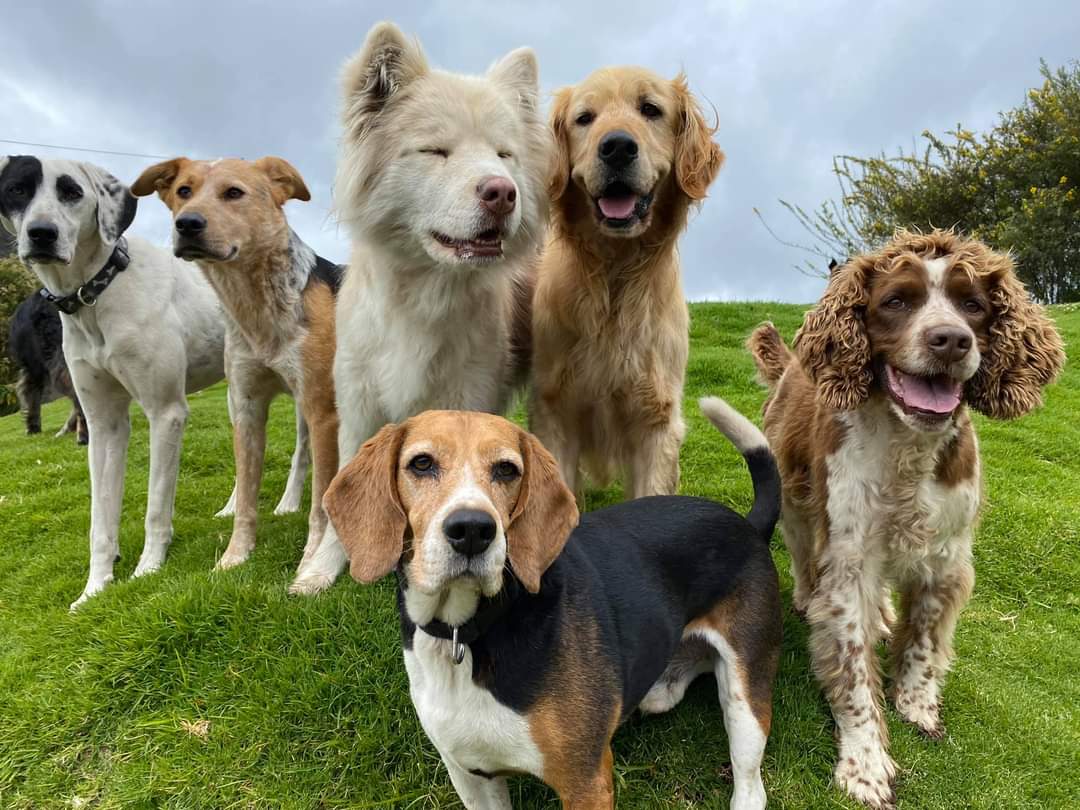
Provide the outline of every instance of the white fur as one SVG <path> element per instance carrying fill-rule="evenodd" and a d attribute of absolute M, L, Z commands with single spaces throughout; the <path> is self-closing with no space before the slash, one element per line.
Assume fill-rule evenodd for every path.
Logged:
<path fill-rule="evenodd" d="M 195 267 L 134 236 L 129 241 L 130 265 L 115 278 L 93 307 L 83 307 L 72 315 L 62 314 L 64 354 L 90 429 L 89 461 L 91 486 L 90 570 L 85 589 L 71 607 L 76 608 L 113 580 L 113 564 L 119 553 L 119 528 L 127 447 L 130 433 L 129 404 L 133 398 L 144 409 L 150 424 L 150 470 L 143 551 L 133 575 L 137 576 L 157 570 L 163 564 L 172 536 L 172 519 L 182 437 L 188 414 L 186 395 L 223 379 L 224 322 L 216 296 Z M 119 203 L 106 190 L 124 187 L 97 166 L 67 161 L 42 161 L 44 181 L 27 208 L 15 220 L 3 220 L 3 226 L 17 237 L 21 257 L 28 253 L 26 226 L 30 221 L 47 221 L 59 227 L 58 255 L 67 262 L 27 262 L 46 288 L 58 295 L 70 294 L 98 272 L 110 256 L 116 241 L 102 241 L 108 231 L 100 220 L 103 210 L 113 216 Z M 79 181 L 86 195 L 75 206 L 60 201 L 56 192 L 56 178 L 65 173 Z"/>

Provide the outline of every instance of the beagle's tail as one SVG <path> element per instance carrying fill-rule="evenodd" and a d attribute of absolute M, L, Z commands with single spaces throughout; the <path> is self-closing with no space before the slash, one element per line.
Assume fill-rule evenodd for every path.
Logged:
<path fill-rule="evenodd" d="M 730 440 L 743 456 L 752 478 L 754 490 L 754 502 L 746 517 L 748 522 L 756 529 L 765 542 L 769 542 L 780 515 L 781 503 L 781 479 L 775 459 L 762 432 L 748 419 L 729 405 L 726 401 L 717 397 L 705 397 L 698 401 L 701 410 L 714 426 Z"/>
<path fill-rule="evenodd" d="M 784 342 L 776 327 L 769 321 L 758 326 L 747 341 L 747 347 L 752 355 L 758 370 L 759 379 L 766 387 L 773 388 L 780 379 L 788 366 L 794 359 L 793 353 Z"/>

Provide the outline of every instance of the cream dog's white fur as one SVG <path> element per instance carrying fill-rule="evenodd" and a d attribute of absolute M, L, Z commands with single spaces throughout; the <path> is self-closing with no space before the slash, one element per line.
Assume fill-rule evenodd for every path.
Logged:
<path fill-rule="evenodd" d="M 430 69 L 419 45 L 389 23 L 372 28 L 361 51 L 344 67 L 344 132 L 335 188 L 338 215 L 353 236 L 354 248 L 337 304 L 337 349 L 334 374 L 339 416 L 339 460 L 343 464 L 383 425 L 432 408 L 502 412 L 508 405 L 516 373 L 512 339 L 516 284 L 527 286 L 547 219 L 546 183 L 551 161 L 551 139 L 539 109 L 538 66 L 532 50 L 516 49 L 492 66 L 484 77 L 461 76 Z M 332 583 L 347 560 L 333 527 L 329 527 L 317 551 L 301 568 L 291 590 L 295 593 L 315 593 Z M 488 186 L 507 203 L 498 211 L 484 198 Z"/>

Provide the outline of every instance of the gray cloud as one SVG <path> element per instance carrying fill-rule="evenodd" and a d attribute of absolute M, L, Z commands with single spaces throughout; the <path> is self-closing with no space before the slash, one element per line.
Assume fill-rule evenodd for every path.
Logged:
<path fill-rule="evenodd" d="M 115 2 L 20 5 L 5 10 L 0 43 L 0 138 L 169 156 L 183 154 L 198 157 L 282 155 L 299 167 L 314 195 L 311 203 L 290 203 L 288 213 L 295 228 L 328 259 L 346 260 L 348 241 L 329 216 L 337 131 L 337 72 L 374 22 L 388 17 L 420 38 L 434 65 L 474 73 L 519 44 L 537 49 L 545 91 L 577 81 L 602 64 L 642 64 L 668 76 L 684 68 L 696 93 L 716 107 L 721 122 L 717 137 L 729 160 L 681 245 L 688 298 L 810 300 L 819 296 L 823 284 L 792 269 L 804 256 L 774 241 L 752 213 L 759 207 L 773 227 L 791 238 L 803 236 L 776 201 L 780 197 L 811 207 L 836 193 L 830 158 L 838 153 L 867 154 L 909 147 L 923 129 L 942 131 L 959 123 L 977 130 L 992 126 L 999 111 L 1020 103 L 1027 88 L 1037 83 L 1040 56 L 1055 66 L 1075 57 L 1080 21 L 1071 3 L 986 4 L 969 0 L 947 4 L 918 0 L 879 3 L 711 2 L 706 3 L 606 2 L 399 2 L 374 9 L 368 2 L 183 3 Z M 162 244 L 168 240 L 169 218 L 159 201 L 144 200 L 134 230 Z M 84 156 L 130 183 L 151 159 L 90 154 Z M 5 151 L 77 158 L 73 153 L 0 145 Z"/>

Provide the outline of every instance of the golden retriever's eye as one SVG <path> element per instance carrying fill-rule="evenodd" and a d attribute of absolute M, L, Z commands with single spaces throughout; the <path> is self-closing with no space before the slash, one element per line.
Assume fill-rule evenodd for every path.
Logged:
<path fill-rule="evenodd" d="M 983 304 L 980 300 L 972 298 L 967 300 L 963 303 L 963 307 L 966 312 L 973 315 L 977 315 L 981 314 L 986 310 Z"/>
<path fill-rule="evenodd" d="M 520 470 L 514 462 L 504 460 L 493 465 L 492 472 L 493 480 L 508 482 L 520 477 Z"/>
<path fill-rule="evenodd" d="M 596 116 L 590 111 L 585 111 L 576 116 L 575 123 L 580 126 L 586 126 L 592 123 Z"/>
<path fill-rule="evenodd" d="M 192 193 L 191 187 L 187 185 L 183 185 L 178 187 L 176 191 L 176 195 L 182 199 L 186 199 L 190 197 Z"/>
<path fill-rule="evenodd" d="M 885 300 L 883 303 L 883 307 L 889 310 L 894 311 L 902 310 L 905 306 L 904 300 L 898 295 L 893 295 Z"/>
<path fill-rule="evenodd" d="M 650 102 L 646 101 L 641 103 L 640 112 L 646 119 L 654 120 L 662 117 L 663 114 L 660 108 Z"/>
<path fill-rule="evenodd" d="M 426 154 L 435 155 L 444 158 L 449 158 L 449 150 L 443 148 L 433 147 L 426 147 L 418 150 L 420 154 Z"/>
<path fill-rule="evenodd" d="M 417 475 L 433 475 L 437 472 L 437 467 L 434 460 L 430 454 L 418 454 L 408 462 L 407 467 L 411 472 Z"/>
<path fill-rule="evenodd" d="M 225 193 L 225 196 L 227 199 L 234 200 L 238 199 L 244 196 L 245 192 L 241 189 L 237 187 L 233 186 L 228 188 Z"/>

